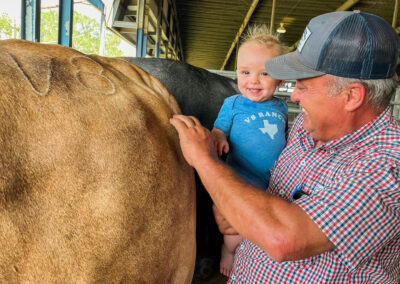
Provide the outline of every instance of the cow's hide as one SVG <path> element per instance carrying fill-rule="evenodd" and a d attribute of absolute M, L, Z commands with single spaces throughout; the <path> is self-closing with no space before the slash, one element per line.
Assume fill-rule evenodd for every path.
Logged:
<path fill-rule="evenodd" d="M 86 55 L 62 46 L 34 44 L 26 41 L 11 40 L 0 43 L 0 283 L 91 283 L 95 282 L 164 283 L 191 283 L 195 254 L 195 194 L 193 172 L 183 159 L 175 130 L 169 124 L 169 117 L 179 109 L 174 99 L 157 79 L 125 60 Z"/>
<path fill-rule="evenodd" d="M 145 70 L 160 80 L 163 84 L 175 98 L 179 105 L 183 114 L 197 117 L 204 126 L 211 129 L 222 105 L 225 98 L 239 93 L 236 82 L 229 78 L 213 73 L 201 68 L 179 61 L 167 59 L 126 57 L 126 59 Z M 214 267 L 219 266 L 222 237 L 217 228 L 212 211 L 212 201 L 197 175 L 196 176 L 197 216 L 196 230 L 197 240 L 197 258 L 196 263 L 195 278 L 204 279 L 208 278 L 214 271 Z"/>
<path fill-rule="evenodd" d="M 160 80 L 163 84 L 175 98 L 179 105 L 183 114 L 197 117 L 206 128 L 211 129 L 222 105 L 225 98 L 239 93 L 236 82 L 229 78 L 210 72 L 206 70 L 180 61 L 156 58 L 146 58 L 126 57 L 126 59 L 148 72 Z"/>

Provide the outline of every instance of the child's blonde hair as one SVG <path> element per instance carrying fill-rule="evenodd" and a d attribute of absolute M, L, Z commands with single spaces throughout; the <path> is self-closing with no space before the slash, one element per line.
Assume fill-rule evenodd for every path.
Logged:
<path fill-rule="evenodd" d="M 245 34 L 242 37 L 240 46 L 241 46 L 246 43 L 251 41 L 255 41 L 261 45 L 267 47 L 276 46 L 277 50 L 278 50 L 280 55 L 281 55 L 287 52 L 287 47 L 281 43 L 279 39 L 278 34 L 271 34 L 270 31 L 269 27 L 265 24 L 255 24 L 248 27 Z"/>

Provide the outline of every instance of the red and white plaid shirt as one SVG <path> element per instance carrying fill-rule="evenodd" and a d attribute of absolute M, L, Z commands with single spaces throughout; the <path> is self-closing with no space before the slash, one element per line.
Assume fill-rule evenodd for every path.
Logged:
<path fill-rule="evenodd" d="M 400 264 L 400 126 L 393 120 L 389 108 L 378 117 L 353 133 L 315 148 L 312 136 L 302 128 L 303 119 L 302 114 L 297 118 L 290 132 L 287 146 L 282 153 L 272 174 L 269 190 L 273 193 L 295 203 L 302 208 L 336 247 L 333 251 L 326 252 L 316 256 L 297 261 L 275 262 L 260 248 L 247 240 L 243 241 L 236 251 L 234 267 L 229 283 L 393 283 L 399 283 Z M 292 193 L 300 185 L 307 194 L 296 200 L 292 200 Z"/>

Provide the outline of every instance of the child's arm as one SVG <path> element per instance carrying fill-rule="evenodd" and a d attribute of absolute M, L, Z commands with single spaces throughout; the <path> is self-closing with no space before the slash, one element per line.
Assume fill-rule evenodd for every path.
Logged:
<path fill-rule="evenodd" d="M 227 140 L 227 138 L 225 134 L 222 130 L 219 129 L 214 127 L 211 132 L 214 142 L 214 144 L 217 150 L 218 155 L 220 156 L 224 153 L 228 153 L 229 149 L 229 144 Z"/>

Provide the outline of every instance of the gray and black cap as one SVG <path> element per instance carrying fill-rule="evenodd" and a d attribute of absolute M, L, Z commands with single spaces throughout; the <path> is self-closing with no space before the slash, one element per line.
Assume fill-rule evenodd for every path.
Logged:
<path fill-rule="evenodd" d="M 355 11 L 343 11 L 324 14 L 316 17 L 311 20 L 306 28 L 298 45 L 296 51 L 268 60 L 265 65 L 266 70 L 271 77 L 281 80 L 310 78 L 328 74 L 347 78 L 370 79 L 383 79 L 392 77 L 395 71 L 399 54 L 399 37 L 393 28 L 384 19 L 372 14 Z"/>

